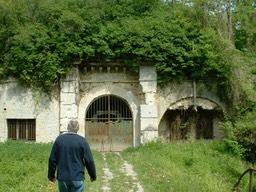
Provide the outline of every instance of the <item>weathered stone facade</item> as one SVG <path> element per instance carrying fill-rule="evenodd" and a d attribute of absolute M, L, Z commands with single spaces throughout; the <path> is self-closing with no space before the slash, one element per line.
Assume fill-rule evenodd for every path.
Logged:
<path fill-rule="evenodd" d="M 28 89 L 24 88 L 17 83 L 13 78 L 0 85 L 0 107 L 2 112 L 0 114 L 0 140 L 1 142 L 5 141 L 8 137 L 7 120 L 12 119 L 36 119 L 36 142 L 49 142 L 55 139 L 59 132 L 59 124 L 60 126 L 59 117 L 60 117 L 59 110 L 59 104 L 58 99 L 51 99 L 46 95 L 33 95 Z"/>
<path fill-rule="evenodd" d="M 128 147 L 137 146 L 160 137 L 166 140 L 177 139 L 183 139 L 189 137 L 197 138 L 202 137 L 209 139 L 221 139 L 221 131 L 219 126 L 225 106 L 219 99 L 214 92 L 209 90 L 203 83 L 197 84 L 192 82 L 172 83 L 165 87 L 159 87 L 157 84 L 157 75 L 154 67 L 148 66 L 141 66 L 138 72 L 131 72 L 124 66 L 114 64 L 110 65 L 90 64 L 92 65 L 74 67 L 73 72 L 61 81 L 60 90 L 50 98 L 46 95 L 35 96 L 30 90 L 21 87 L 13 78 L 0 85 L 0 108 L 2 112 L 0 116 L 0 141 L 2 142 L 6 140 L 10 137 L 8 121 L 14 119 L 35 119 L 35 142 L 48 142 L 52 141 L 60 134 L 66 132 L 67 123 L 71 119 L 77 119 L 80 123 L 80 127 L 79 134 L 88 137 L 91 142 L 95 142 L 95 148 L 101 151 L 103 146 L 105 150 L 121 150 Z M 129 109 L 127 115 L 121 111 Z M 97 128 L 103 125 L 106 126 L 101 130 Z M 124 133 L 126 125 L 129 131 Z M 109 104 L 108 109 L 102 106 Z M 104 135 L 102 137 L 97 135 L 97 133 Z M 105 145 L 113 145 L 113 147 L 108 147 Z M 108 131 L 103 134 L 103 129 Z M 92 130 L 94 125 L 96 132 Z M 122 142 L 127 143 L 122 146 Z M 186 115 L 182 114 L 186 111 Z M 127 135 L 131 134 L 131 138 Z"/>

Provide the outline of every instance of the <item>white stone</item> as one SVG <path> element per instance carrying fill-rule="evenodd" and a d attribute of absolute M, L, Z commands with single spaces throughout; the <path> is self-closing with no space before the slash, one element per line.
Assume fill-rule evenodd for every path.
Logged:
<path fill-rule="evenodd" d="M 144 144 L 151 141 L 157 140 L 158 136 L 158 132 L 156 131 L 143 131 L 142 134 L 142 143 Z"/>
<path fill-rule="evenodd" d="M 149 93 L 148 92 L 152 93 L 156 93 L 157 87 L 157 82 L 155 81 L 141 81 L 140 83 L 143 89 L 142 91 L 145 93 Z"/>
<path fill-rule="evenodd" d="M 156 118 L 158 117 L 157 106 L 158 105 L 153 104 L 151 105 L 142 105 L 140 106 L 141 118 L 150 118 L 148 117 L 153 118 L 151 117 Z"/>
<path fill-rule="evenodd" d="M 78 115 L 77 106 L 78 105 L 62 105 L 60 111 L 60 117 L 63 118 L 76 119 Z"/>
<path fill-rule="evenodd" d="M 62 93 L 61 96 L 61 100 L 60 98 L 61 105 L 70 104 L 76 104 L 77 100 L 77 97 L 76 99 L 77 95 L 76 94 L 71 92 L 72 93 Z"/>
<path fill-rule="evenodd" d="M 47 97 L 36 97 L 27 89 L 21 87 L 15 82 L 9 82 L 1 85 L 2 89 L 1 94 L 2 96 L 0 102 L 0 110 L 2 110 L 2 113 L 0 113 L 0 141 L 5 141 L 7 138 L 7 119 L 36 119 L 36 142 L 49 142 L 54 140 L 59 133 L 59 105 L 58 100 L 54 99 L 55 98 L 50 99 Z"/>
<path fill-rule="evenodd" d="M 65 81 L 61 83 L 61 91 L 64 93 L 75 93 L 76 91 L 76 85 L 75 81 Z"/>
<path fill-rule="evenodd" d="M 146 66 L 141 66 L 140 69 L 140 81 L 155 81 L 157 78 L 157 74 L 155 68 L 156 67 Z"/>

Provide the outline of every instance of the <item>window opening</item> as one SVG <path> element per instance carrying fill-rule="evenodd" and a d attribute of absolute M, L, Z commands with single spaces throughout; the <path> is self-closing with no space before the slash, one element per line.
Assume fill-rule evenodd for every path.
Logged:
<path fill-rule="evenodd" d="M 35 141 L 36 139 L 36 123 L 35 119 L 9 119 L 7 120 L 8 134 L 8 139 L 18 140 Z"/>

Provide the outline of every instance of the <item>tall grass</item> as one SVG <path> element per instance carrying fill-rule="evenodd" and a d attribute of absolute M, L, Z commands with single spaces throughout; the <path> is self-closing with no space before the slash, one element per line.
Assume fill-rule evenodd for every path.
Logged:
<path fill-rule="evenodd" d="M 163 192 L 188 192 L 192 191 L 199 192 L 226 192 L 231 191 L 240 176 L 250 165 L 243 162 L 237 157 L 233 156 L 227 152 L 223 143 L 211 141 L 210 142 L 202 141 L 198 141 L 196 142 L 165 143 L 159 142 L 150 143 L 138 148 L 133 149 L 129 149 L 123 152 L 123 157 L 133 164 L 146 191 Z M 248 191 L 249 174 L 243 178 L 240 185 L 240 191 Z M 254 180 L 254 191 L 256 192 L 256 186 L 255 184 L 256 180 Z"/>
<path fill-rule="evenodd" d="M 15 141 L 9 141 L 5 143 L 0 143 L 0 192 L 57 192 L 57 185 L 49 183 L 47 178 L 48 164 L 48 160 L 52 145 L 51 143 L 47 144 L 27 143 Z M 86 187 L 88 191 L 95 191 L 94 188 L 97 191 L 100 191 L 101 181 L 95 182 L 92 185 L 89 181 L 90 178 L 86 174 Z M 102 170 L 102 166 L 104 166 L 100 164 L 103 163 L 102 156 L 99 152 L 94 151 L 93 155 L 97 164 L 97 170 Z M 98 171 L 98 177 L 102 178 L 102 172 Z"/>
<path fill-rule="evenodd" d="M 101 192 L 103 184 L 103 168 L 107 165 L 114 175 L 114 178 L 110 181 L 111 192 L 128 192 L 130 188 L 129 184 L 131 182 L 120 169 L 124 160 L 132 164 L 135 172 L 137 172 L 137 178 L 143 187 L 145 192 L 189 192 L 193 191 L 198 192 L 226 192 L 231 191 L 243 171 L 244 171 L 250 166 L 243 162 L 237 157 L 230 155 L 225 149 L 222 143 L 199 141 L 200 142 L 174 143 L 153 142 L 137 148 L 131 148 L 124 151 L 119 154 L 111 153 L 105 154 L 105 161 L 101 153 L 93 151 L 96 164 L 98 180 L 91 183 L 87 174 L 86 177 L 86 191 L 90 192 Z M 9 141 L 0 145 L 0 191 L 7 192 L 57 192 L 57 186 L 49 184 L 47 177 L 48 159 L 52 144 L 28 144 L 20 142 Z M 241 182 L 241 191 L 248 191 L 248 186 L 249 176 L 246 176 Z M 256 191 L 255 178 L 253 191 Z"/>
<path fill-rule="evenodd" d="M 47 164 L 46 164 L 50 149 L 50 145 L 36 144 L 27 144 L 19 142 L 13 142 L 9 141 L 5 143 L 0 145 L 0 191 L 8 191 L 13 192 L 24 191 L 45 191 L 48 186 L 47 177 Z"/>

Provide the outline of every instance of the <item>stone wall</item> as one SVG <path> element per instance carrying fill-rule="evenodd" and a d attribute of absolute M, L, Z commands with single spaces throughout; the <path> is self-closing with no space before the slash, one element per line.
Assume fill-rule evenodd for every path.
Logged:
<path fill-rule="evenodd" d="M 61 82 L 60 97 L 60 109 L 59 107 L 60 113 L 60 133 L 68 132 L 67 131 L 67 125 L 70 120 L 79 118 L 78 117 L 78 112 L 79 92 L 79 78 L 78 69 L 74 68 L 73 72 L 69 74 L 66 78 L 63 78 Z"/>
<path fill-rule="evenodd" d="M 176 125 L 183 129 L 186 128 L 191 132 L 189 137 L 196 138 L 196 123 L 201 123 L 194 120 L 196 120 L 194 116 L 200 117 L 204 116 L 204 121 L 206 117 L 205 114 L 210 114 L 208 121 L 209 126 L 211 123 L 213 131 L 212 136 L 213 139 L 222 139 L 222 132 L 219 124 L 223 119 L 223 112 L 226 108 L 225 103 L 221 102 L 215 89 L 211 89 L 213 86 L 208 86 L 203 82 L 196 83 L 191 81 L 184 81 L 180 83 L 171 83 L 167 86 L 158 88 L 157 100 L 158 108 L 158 119 L 159 123 L 158 125 L 159 135 L 164 136 L 164 138 L 170 138 L 169 132 L 170 127 L 170 123 L 167 121 L 173 117 L 171 116 L 166 116 L 167 112 L 174 111 L 180 111 L 180 113 L 189 113 L 191 117 L 186 117 L 187 120 L 184 119 L 184 115 L 180 121 L 184 124 L 185 123 L 189 125 L 185 126 L 181 124 L 182 125 Z M 172 113 L 173 115 L 176 113 Z"/>
<path fill-rule="evenodd" d="M 59 133 L 59 104 L 58 99 L 52 98 L 51 99 L 47 96 L 43 94 L 41 95 L 35 95 L 29 90 L 19 85 L 13 78 L 0 85 L 0 110 L 2 111 L 0 114 L 0 142 L 7 140 L 7 119 L 36 119 L 36 142 L 49 142 L 54 140 Z"/>
<path fill-rule="evenodd" d="M 142 135 L 141 141 L 144 143 L 154 140 L 158 137 L 158 111 L 156 102 L 157 84 L 157 76 L 156 71 L 154 67 L 153 67 L 144 66 L 140 67 L 140 83 L 142 87 L 142 92 L 144 93 L 145 97 L 145 104 L 141 104 L 140 107 L 140 127 Z"/>
<path fill-rule="evenodd" d="M 33 93 L 28 89 L 21 87 L 13 78 L 0 85 L 0 110 L 3 110 L 0 114 L 0 141 L 5 141 L 7 138 L 7 119 L 36 119 L 36 142 L 48 142 L 52 141 L 60 134 L 67 131 L 67 125 L 70 119 L 77 119 L 80 123 L 79 135 L 85 136 L 85 120 L 86 110 L 91 103 L 97 98 L 106 95 L 114 95 L 123 99 L 128 105 L 132 113 L 133 119 L 133 138 L 134 136 L 133 146 L 137 146 L 141 144 L 158 138 L 160 129 L 163 130 L 168 128 L 168 123 L 163 118 L 168 110 L 186 110 L 192 107 L 199 107 L 206 110 L 213 110 L 220 111 L 225 110 L 225 104 L 220 101 L 216 93 L 203 84 L 193 84 L 193 82 L 171 83 L 168 86 L 162 87 L 157 86 L 157 75 L 154 67 L 146 66 L 141 66 L 138 73 L 129 71 L 125 66 L 119 65 L 111 65 L 107 66 L 95 64 L 85 66 L 78 66 L 66 77 L 62 79 L 61 88 L 56 96 L 50 98 L 46 95 L 37 95 Z M 221 138 L 221 133 L 218 122 L 222 120 L 216 116 L 213 121 L 214 133 L 214 138 Z"/>
<path fill-rule="evenodd" d="M 126 67 L 118 66 L 101 66 L 93 65 L 90 67 L 86 67 L 80 70 L 80 84 L 79 88 L 80 92 L 79 113 L 79 117 L 78 118 L 82 129 L 80 130 L 82 135 L 85 135 L 85 120 L 86 110 L 93 101 L 99 97 L 106 95 L 114 95 L 119 97 L 126 101 L 133 115 L 133 135 L 134 139 L 133 141 L 133 145 L 136 146 L 140 145 L 141 141 L 140 134 L 140 115 L 139 110 L 140 103 L 144 103 L 144 99 L 139 82 L 138 74 L 135 72 L 131 72 L 126 69 Z"/>

